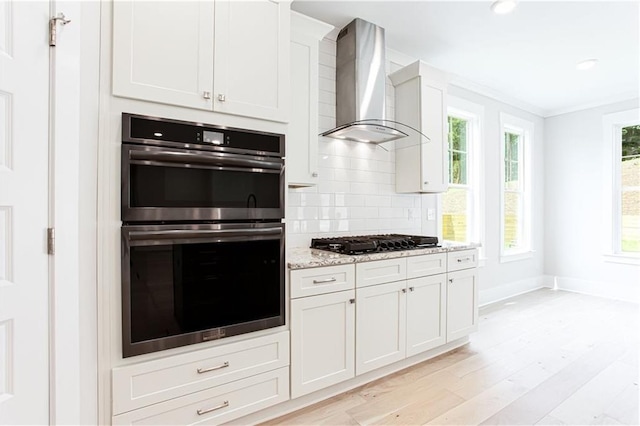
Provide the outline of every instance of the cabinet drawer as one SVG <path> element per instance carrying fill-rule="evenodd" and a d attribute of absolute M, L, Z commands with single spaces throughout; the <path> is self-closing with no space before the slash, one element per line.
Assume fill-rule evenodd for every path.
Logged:
<path fill-rule="evenodd" d="M 439 254 L 434 254 L 418 256 L 412 256 L 407 258 L 407 279 L 417 278 L 423 276 L 435 275 L 447 272 L 447 253 L 437 253 Z"/>
<path fill-rule="evenodd" d="M 449 251 L 447 261 L 447 269 L 449 272 L 454 271 L 465 269 L 473 268 L 477 266 L 477 252 L 476 248 L 471 250 L 467 250 L 450 252 Z"/>
<path fill-rule="evenodd" d="M 138 424 L 153 425 L 190 425 L 206 423 L 208 425 L 223 423 L 263 409 L 289 399 L 289 392 L 288 385 L 289 377 L 288 368 L 285 367 L 207 390 L 191 394 L 165 402 L 136 410 L 113 417 L 113 425 L 134 425 Z"/>
<path fill-rule="evenodd" d="M 348 264 L 306 269 L 294 270 L 290 271 L 290 280 L 291 298 L 296 298 L 353 289 L 355 284 L 355 269 L 353 264 Z"/>
<path fill-rule="evenodd" d="M 289 333 L 285 331 L 280 333 L 166 358 L 113 369 L 113 413 L 118 414 L 192 393 L 257 374 L 289 365 Z"/>
<path fill-rule="evenodd" d="M 398 258 L 396 259 L 391 259 L 368 262 L 360 263 L 356 263 L 356 287 L 362 287 L 407 279 L 407 266 L 406 258 Z"/>

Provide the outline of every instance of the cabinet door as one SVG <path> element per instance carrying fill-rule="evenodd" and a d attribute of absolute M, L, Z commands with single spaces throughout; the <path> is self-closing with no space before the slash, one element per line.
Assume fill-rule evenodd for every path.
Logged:
<path fill-rule="evenodd" d="M 405 358 L 406 340 L 406 280 L 356 289 L 356 348 L 356 374 L 358 375 L 395 362 Z"/>
<path fill-rule="evenodd" d="M 447 293 L 447 342 L 454 340 L 467 335 L 477 330 L 478 324 L 478 289 L 477 270 L 473 268 L 454 272 L 446 274 L 448 278 Z"/>
<path fill-rule="evenodd" d="M 423 352 L 446 343 L 446 274 L 441 274 L 407 280 L 407 357 Z"/>
<path fill-rule="evenodd" d="M 214 110 L 220 112 L 284 122 L 288 121 L 288 104 L 290 87 L 289 72 L 290 26 L 290 2 L 284 1 L 254 0 L 250 1 L 218 0 L 215 4 L 215 39 Z"/>
<path fill-rule="evenodd" d="M 319 85 L 319 41 L 334 27 L 295 12 L 291 12 L 291 21 L 290 68 L 291 74 L 291 100 L 290 121 L 287 136 L 287 148 L 286 152 L 287 166 L 287 181 L 289 186 L 296 187 L 312 186 L 317 184 L 318 178 L 318 119 Z"/>
<path fill-rule="evenodd" d="M 212 110 L 211 94 L 213 89 L 214 15 L 213 2 L 199 2 L 161 1 L 155 2 L 115 1 L 113 5 L 113 95 L 188 107 Z"/>
<path fill-rule="evenodd" d="M 444 88 L 432 86 L 423 81 L 421 85 L 421 98 L 423 121 L 423 128 L 422 132 L 430 137 L 430 142 L 421 145 L 421 170 L 422 176 L 421 183 L 423 192 L 445 192 L 448 188 L 448 177 L 447 138 L 447 131 L 446 116 L 447 110 L 445 102 L 446 96 L 446 92 Z"/>
<path fill-rule="evenodd" d="M 293 398 L 298 397 L 354 377 L 355 310 L 354 306 L 355 291 L 347 291 L 292 300 L 291 305 L 291 393 Z"/>

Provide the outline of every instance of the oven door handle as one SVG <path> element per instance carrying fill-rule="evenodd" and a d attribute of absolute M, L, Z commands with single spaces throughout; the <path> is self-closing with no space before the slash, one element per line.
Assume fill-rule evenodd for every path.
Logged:
<path fill-rule="evenodd" d="M 197 165 L 220 166 L 235 166 L 247 168 L 280 170 L 283 166 L 282 161 L 277 159 L 270 159 L 266 157 L 260 157 L 241 155 L 228 153 L 208 152 L 191 152 L 187 151 L 181 152 L 166 150 L 145 150 L 133 149 L 129 151 L 129 158 L 133 161 L 143 161 L 158 162 L 183 166 L 190 164 Z"/>
<path fill-rule="evenodd" d="M 137 231 L 128 231 L 127 233 L 130 246 L 166 245 L 168 243 L 179 243 L 183 244 L 193 243 L 216 242 L 253 241 L 260 240 L 281 239 L 284 230 L 280 227 L 274 227 L 272 228 L 258 228 L 227 230 L 159 230 Z"/>

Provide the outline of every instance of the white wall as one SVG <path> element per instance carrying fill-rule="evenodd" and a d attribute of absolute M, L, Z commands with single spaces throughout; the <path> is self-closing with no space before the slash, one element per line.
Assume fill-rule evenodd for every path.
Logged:
<path fill-rule="evenodd" d="M 605 249 L 602 244 L 604 237 L 604 211 L 607 201 L 603 199 L 603 186 L 605 182 L 603 154 L 605 149 L 603 137 L 603 115 L 639 107 L 637 99 L 548 118 L 545 124 L 546 199 L 545 270 L 547 274 L 556 277 L 559 287 L 588 293 L 629 300 L 640 301 L 640 266 L 607 262 L 602 258 Z"/>

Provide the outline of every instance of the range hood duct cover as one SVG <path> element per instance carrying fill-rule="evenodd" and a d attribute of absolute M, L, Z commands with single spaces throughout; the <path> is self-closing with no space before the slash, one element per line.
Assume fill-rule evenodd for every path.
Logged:
<path fill-rule="evenodd" d="M 373 143 L 381 143 L 407 136 L 407 134 L 395 128 L 393 124 L 400 124 L 385 119 L 385 85 L 386 81 L 385 29 L 357 17 L 341 30 L 337 38 L 336 77 L 336 115 L 337 127 L 322 134 L 322 136 Z"/>

